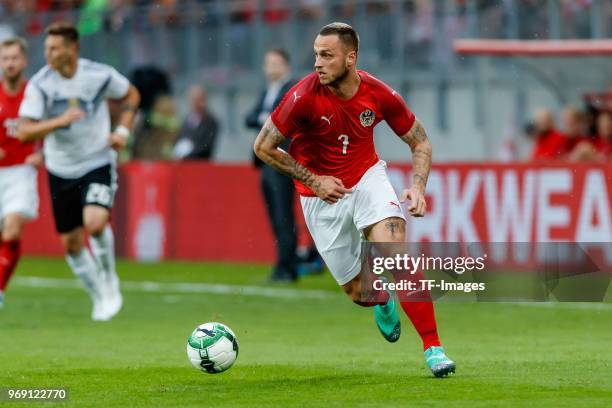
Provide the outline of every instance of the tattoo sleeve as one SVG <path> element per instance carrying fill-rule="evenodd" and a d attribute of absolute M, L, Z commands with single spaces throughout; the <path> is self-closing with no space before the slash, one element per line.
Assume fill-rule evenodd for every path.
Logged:
<path fill-rule="evenodd" d="M 282 173 L 298 180 L 308 187 L 315 189 L 319 186 L 316 185 L 316 175 L 304 166 L 297 162 L 295 159 L 278 147 L 285 139 L 281 132 L 279 131 L 270 119 L 268 119 L 259 134 L 255 142 L 254 149 L 257 156 L 263 161 L 278 171 Z"/>
<path fill-rule="evenodd" d="M 432 156 L 432 148 L 421 122 L 416 119 L 412 127 L 405 135 L 400 138 L 410 146 L 412 152 L 413 172 L 413 184 L 419 187 L 424 193 L 431 166 Z"/>

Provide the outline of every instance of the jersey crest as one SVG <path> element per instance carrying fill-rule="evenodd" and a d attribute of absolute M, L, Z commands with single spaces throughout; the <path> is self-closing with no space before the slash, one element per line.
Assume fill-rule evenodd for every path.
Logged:
<path fill-rule="evenodd" d="M 371 126 L 374 123 L 375 119 L 375 113 L 371 110 L 367 109 L 361 113 L 359 118 L 362 126 L 367 127 Z"/>

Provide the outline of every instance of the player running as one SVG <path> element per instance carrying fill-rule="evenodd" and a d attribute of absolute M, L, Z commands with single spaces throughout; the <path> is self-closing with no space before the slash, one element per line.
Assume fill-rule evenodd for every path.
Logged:
<path fill-rule="evenodd" d="M 393 298 L 385 292 L 379 293 L 384 300 L 376 302 L 363 301 L 360 274 L 361 234 L 370 242 L 405 242 L 405 216 L 398 202 L 412 201 L 408 211 L 411 216 L 422 217 L 427 209 L 424 194 L 430 169 L 432 149 L 422 125 L 408 108 L 398 93 L 366 72 L 356 69 L 359 39 L 355 30 L 345 23 L 332 23 L 322 28 L 314 42 L 315 72 L 305 77 L 292 88 L 265 124 L 255 142 L 254 151 L 264 162 L 295 179 L 307 225 L 318 249 L 334 277 L 353 301 L 362 306 L 374 306 L 375 319 L 381 333 L 390 343 L 398 340 L 400 333 L 400 321 Z M 411 147 L 413 162 L 413 185 L 398 199 L 388 179 L 385 163 L 378 158 L 373 141 L 373 129 L 384 119 L 398 136 Z M 427 364 L 437 378 L 455 372 L 455 363 L 445 355 L 438 336 L 433 304 L 427 292 L 427 301 L 414 302 L 400 301 L 400 305 L 413 324 L 422 340 Z M 288 153 L 277 148 L 287 136 L 293 138 Z"/>
<path fill-rule="evenodd" d="M 0 43 L 0 67 L 2 71 L 2 80 L 0 84 L 0 243 L 0 309 L 4 304 L 4 292 L 21 256 L 21 233 L 26 222 L 37 217 L 38 207 L 37 174 L 36 168 L 42 163 L 42 154 L 35 152 L 35 143 L 21 143 L 17 138 L 18 110 L 24 95 L 27 81 L 24 74 L 27 64 L 27 44 L 22 38 L 10 38 Z"/>
<path fill-rule="evenodd" d="M 79 33 L 71 24 L 60 22 L 51 25 L 46 31 L 45 52 L 47 63 L 28 83 L 19 113 L 18 137 L 23 141 L 44 139 L 44 152 L 56 228 L 60 235 L 67 261 L 73 272 L 83 283 L 93 302 L 92 320 L 109 320 L 121 310 L 122 299 L 115 267 L 114 238 L 109 223 L 117 183 L 115 165 L 116 151 L 125 147 L 140 99 L 138 91 L 127 79 L 110 66 L 79 58 Z M 106 99 L 121 100 L 122 110 L 118 125 L 112 133 Z M 89 235 L 92 254 L 85 245 L 84 230 Z"/>

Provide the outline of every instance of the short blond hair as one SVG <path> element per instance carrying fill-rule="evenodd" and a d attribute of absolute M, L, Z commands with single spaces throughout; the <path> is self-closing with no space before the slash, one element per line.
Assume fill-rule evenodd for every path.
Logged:
<path fill-rule="evenodd" d="M 17 45 L 24 56 L 27 55 L 28 46 L 27 42 L 24 38 L 20 37 L 12 37 L 2 41 L 0 44 L 0 48 L 3 48 L 12 46 Z"/>

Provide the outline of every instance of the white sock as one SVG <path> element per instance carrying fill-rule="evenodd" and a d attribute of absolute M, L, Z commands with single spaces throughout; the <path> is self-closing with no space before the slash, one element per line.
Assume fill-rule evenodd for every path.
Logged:
<path fill-rule="evenodd" d="M 90 245 L 93 253 L 107 279 L 114 280 L 116 276 L 115 261 L 114 236 L 110 226 L 106 225 L 105 229 L 99 237 L 90 236 Z"/>
<path fill-rule="evenodd" d="M 87 248 L 82 248 L 80 252 L 76 255 L 66 254 L 66 260 L 76 277 L 80 279 L 91 298 L 95 301 L 101 298 L 99 291 L 97 272 L 97 266 L 93 257 Z"/>

